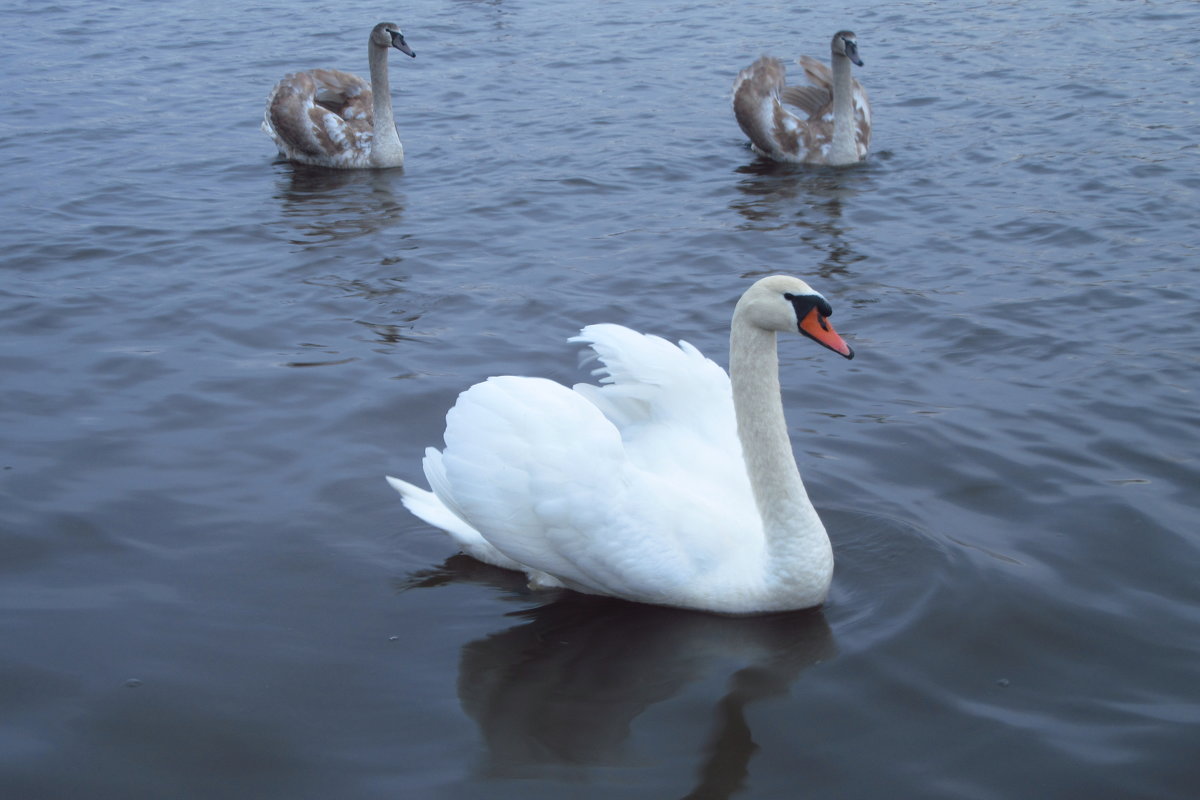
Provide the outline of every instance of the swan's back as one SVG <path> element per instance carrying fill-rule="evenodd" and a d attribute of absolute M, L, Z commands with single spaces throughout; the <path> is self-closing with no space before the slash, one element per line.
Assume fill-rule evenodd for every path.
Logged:
<path fill-rule="evenodd" d="M 373 126 L 371 85 L 357 75 L 333 69 L 315 69 L 287 75 L 276 84 L 268 99 L 262 128 L 275 142 L 281 154 L 290 160 L 316 165 L 355 168 L 369 167 Z"/>

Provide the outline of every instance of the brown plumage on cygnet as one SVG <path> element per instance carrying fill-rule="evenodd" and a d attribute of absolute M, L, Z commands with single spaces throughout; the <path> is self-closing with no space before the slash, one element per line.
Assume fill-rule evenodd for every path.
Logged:
<path fill-rule="evenodd" d="M 809 56 L 800 56 L 799 62 L 811 86 L 787 86 L 785 82 L 786 68 L 780 59 L 764 56 L 740 72 L 734 84 L 733 107 L 738 124 L 749 138 L 755 151 L 775 161 L 824 165 L 845 165 L 862 161 L 868 153 L 871 134 L 871 113 L 867 92 L 851 73 L 851 63 L 861 66 L 855 33 L 840 30 L 831 41 L 831 68 Z M 802 112 L 799 116 L 788 110 L 789 105 Z"/>
<path fill-rule="evenodd" d="M 274 88 L 268 98 L 262 128 L 274 141 L 283 157 L 300 163 L 337 168 L 385 168 L 403 166 L 404 155 L 395 124 L 388 80 L 387 61 L 388 49 L 395 48 L 412 57 L 416 56 L 395 23 L 383 22 L 374 27 L 369 37 L 368 52 L 370 83 L 356 75 L 332 69 L 317 69 L 286 75 Z"/>

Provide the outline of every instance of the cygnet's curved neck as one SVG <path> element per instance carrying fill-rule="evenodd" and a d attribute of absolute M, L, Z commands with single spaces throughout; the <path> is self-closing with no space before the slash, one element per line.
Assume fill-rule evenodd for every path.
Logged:
<path fill-rule="evenodd" d="M 373 116 L 373 138 L 371 156 L 373 164 L 380 167 L 390 167 L 402 165 L 403 159 L 403 150 L 395 124 L 388 75 L 388 48 L 368 42 L 370 80 L 372 92 Z"/>
<path fill-rule="evenodd" d="M 857 128 L 855 116 L 853 83 L 850 58 L 835 52 L 832 56 L 833 136 L 829 160 L 830 165 L 853 163 L 858 161 L 857 142 Z"/>
<path fill-rule="evenodd" d="M 796 569 L 805 573 L 803 582 L 819 593 L 816 602 L 822 601 L 832 574 L 832 552 L 828 537 L 803 485 L 791 446 L 781 397 L 775 332 L 764 329 L 741 318 L 740 307 L 731 322 L 730 373 L 738 433 L 748 474 L 763 525 L 770 568 L 777 575 L 785 575 L 792 583 Z"/>

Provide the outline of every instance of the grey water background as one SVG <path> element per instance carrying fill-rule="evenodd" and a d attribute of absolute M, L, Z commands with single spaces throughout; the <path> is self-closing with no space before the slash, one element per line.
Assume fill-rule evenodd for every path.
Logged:
<path fill-rule="evenodd" d="M 0 796 L 7 798 L 1195 797 L 1200 781 L 1200 593 L 1197 222 L 1200 218 L 1200 6 L 1190 1 L 736 3 L 419 0 L 401 5 L 187 2 L 150 6 L 16 0 L 3 6 L 0 260 Z M 858 358 L 848 363 L 802 340 L 780 342 L 785 399 L 800 468 L 834 541 L 838 571 L 825 609 L 743 621 L 524 589 L 519 578 L 455 556 L 446 539 L 405 513 L 383 474 L 414 478 L 458 391 L 492 373 L 538 374 L 569 382 L 586 378 L 565 339 L 586 323 L 608 320 L 691 342 L 723 364 L 731 304 L 754 277 L 776 271 L 802 275 L 827 296 Z M 826 56 L 830 34 L 843 26 L 857 31 L 876 118 L 871 160 L 844 171 L 770 166 L 747 150 L 727 104 L 734 74 L 759 54 Z M 404 171 L 335 173 L 280 164 L 258 126 L 267 90 L 286 71 L 324 65 L 365 72 L 365 34 L 382 18 L 400 23 L 418 58 L 391 58 L 392 84 L 408 163 Z"/>

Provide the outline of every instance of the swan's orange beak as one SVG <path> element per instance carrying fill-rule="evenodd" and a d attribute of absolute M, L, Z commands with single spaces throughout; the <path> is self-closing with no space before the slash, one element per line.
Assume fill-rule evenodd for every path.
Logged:
<path fill-rule="evenodd" d="M 848 359 L 852 359 L 855 355 L 852 349 L 832 327 L 825 316 L 821 315 L 815 306 L 805 316 L 800 322 L 799 327 L 801 333 Z"/>

